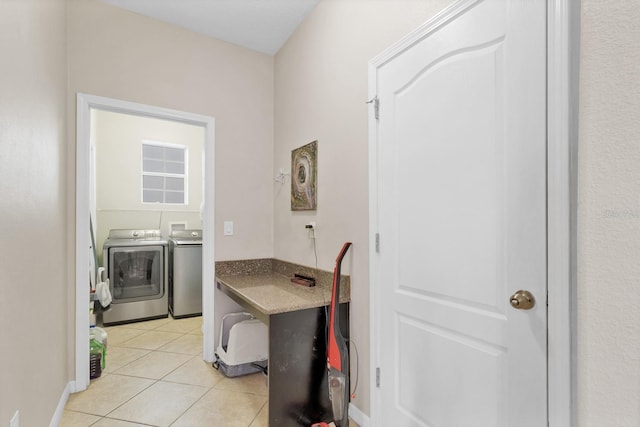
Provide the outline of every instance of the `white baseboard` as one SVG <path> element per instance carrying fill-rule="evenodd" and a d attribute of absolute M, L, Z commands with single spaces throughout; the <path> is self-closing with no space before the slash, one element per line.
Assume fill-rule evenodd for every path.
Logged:
<path fill-rule="evenodd" d="M 349 417 L 354 421 L 361 427 L 369 427 L 370 423 L 369 421 L 369 417 L 365 414 L 358 408 L 354 404 L 350 403 L 349 406 Z"/>
<path fill-rule="evenodd" d="M 75 386 L 73 380 L 72 382 L 67 383 L 64 389 L 60 398 L 54 414 L 48 427 L 58 427 L 62 418 L 64 411 L 65 406 L 67 402 L 71 392 Z"/>

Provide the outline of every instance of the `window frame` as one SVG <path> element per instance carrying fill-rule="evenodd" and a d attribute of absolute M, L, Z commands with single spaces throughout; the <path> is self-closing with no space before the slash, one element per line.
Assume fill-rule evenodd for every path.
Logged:
<path fill-rule="evenodd" d="M 143 205 L 160 205 L 183 206 L 188 206 L 189 202 L 189 148 L 187 145 L 151 140 L 141 140 L 140 189 L 140 200 Z M 145 146 L 151 146 L 163 148 L 183 149 L 184 157 L 184 173 L 180 174 L 164 172 L 157 172 L 145 171 L 144 163 L 145 159 L 144 152 Z M 184 199 L 182 203 L 173 203 L 164 201 L 160 202 L 144 200 L 144 180 L 145 176 L 152 176 L 166 178 L 183 178 L 183 189 Z M 166 200 L 167 189 L 163 188 L 163 200 Z M 162 160 L 166 163 L 166 158 Z"/>

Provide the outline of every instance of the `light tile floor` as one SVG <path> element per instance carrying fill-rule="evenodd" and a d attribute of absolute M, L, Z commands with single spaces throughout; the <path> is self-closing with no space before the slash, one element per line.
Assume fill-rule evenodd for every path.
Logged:
<path fill-rule="evenodd" d="M 268 427 L 266 376 L 259 374 L 230 379 L 225 377 L 202 360 L 202 346 L 201 317 L 181 319 L 168 318 L 105 328 L 108 338 L 107 365 L 100 378 L 93 380 L 86 391 L 71 395 L 65 409 L 60 427 L 87 427 L 190 426 Z"/>
<path fill-rule="evenodd" d="M 174 319 L 168 318 L 104 328 L 108 335 L 108 348 L 105 369 L 100 378 L 93 380 L 86 391 L 71 395 L 65 408 L 60 427 L 125 427 L 148 426 L 195 427 L 268 427 L 266 379 L 262 373 L 234 378 L 226 378 L 202 359 L 202 346 L 201 317 Z M 353 421 L 350 427 L 358 427 Z"/>

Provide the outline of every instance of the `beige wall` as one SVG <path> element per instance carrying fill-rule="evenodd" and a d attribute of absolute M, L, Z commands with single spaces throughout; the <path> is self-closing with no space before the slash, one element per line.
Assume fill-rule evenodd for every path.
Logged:
<path fill-rule="evenodd" d="M 318 267 L 332 272 L 338 252 L 345 241 L 352 241 L 353 246 L 343 264 L 343 271 L 352 276 L 351 336 L 359 351 L 359 383 L 354 404 L 363 411 L 369 414 L 369 318 L 368 265 L 368 182 L 367 88 L 368 61 L 449 4 L 450 0 L 434 1 L 415 0 L 389 1 L 352 0 L 324 0 L 313 10 L 293 36 L 277 54 L 275 64 L 275 130 L 273 175 L 282 167 L 289 171 L 291 162 L 291 150 L 318 139 L 318 207 L 316 212 L 291 212 L 290 207 L 290 179 L 283 185 L 275 184 L 274 253 L 276 258 L 311 266 L 315 264 L 313 241 L 308 238 L 303 225 L 309 221 L 317 221 Z"/>
<path fill-rule="evenodd" d="M 95 224 L 97 253 L 101 260 L 102 245 L 110 229 L 121 228 L 160 229 L 165 237 L 170 234 L 170 223 L 185 223 L 188 228 L 202 229 L 200 209 L 203 198 L 203 162 L 204 128 L 200 126 L 148 117 L 143 117 L 98 110 L 92 110 L 92 130 L 95 134 L 96 160 L 96 203 L 97 219 Z M 181 145 L 187 148 L 188 182 L 188 203 L 184 205 L 145 203 L 141 201 L 142 142 L 147 141 Z"/>
<path fill-rule="evenodd" d="M 71 139 L 75 138 L 75 96 L 79 92 L 211 116 L 215 118 L 216 192 L 216 260 L 268 257 L 272 256 L 273 203 L 271 193 L 272 184 L 273 104 L 273 57 L 216 40 L 93 0 L 69 0 L 68 14 L 69 84 L 69 131 Z M 235 236 L 222 236 L 223 220 L 234 220 Z"/>
<path fill-rule="evenodd" d="M 633 427 L 640 425 L 640 310 L 637 305 L 640 300 L 640 33 L 640 3 L 636 0 L 607 1 L 582 0 L 581 28 L 579 184 L 578 237 L 578 405 L 580 427 L 598 427 L 602 426 Z"/>
<path fill-rule="evenodd" d="M 67 311 L 68 278 L 66 250 L 68 239 L 67 202 L 72 196 L 67 191 L 67 140 L 65 135 L 66 95 L 66 43 L 65 2 L 61 0 L 0 0 L 0 237 L 2 244 L 0 248 L 0 425 L 7 426 L 15 411 L 20 410 L 20 426 L 47 426 L 69 379 L 67 367 L 68 316 Z"/>

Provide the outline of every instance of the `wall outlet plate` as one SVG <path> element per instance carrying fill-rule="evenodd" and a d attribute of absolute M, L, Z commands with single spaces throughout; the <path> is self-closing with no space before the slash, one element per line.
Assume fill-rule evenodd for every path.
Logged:
<path fill-rule="evenodd" d="M 234 234 L 234 226 L 233 221 L 224 221 L 224 234 L 225 236 L 229 236 Z"/>
<path fill-rule="evenodd" d="M 16 410 L 15 414 L 13 416 L 10 421 L 9 427 L 19 427 L 19 410 Z"/>
<path fill-rule="evenodd" d="M 315 239 L 316 237 L 316 223 L 315 221 L 311 221 L 305 224 L 305 228 L 308 232 L 308 238 L 311 239 Z"/>

